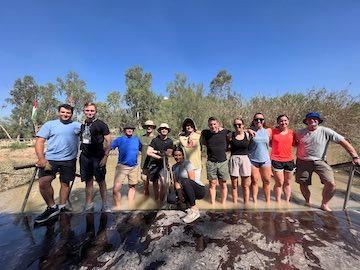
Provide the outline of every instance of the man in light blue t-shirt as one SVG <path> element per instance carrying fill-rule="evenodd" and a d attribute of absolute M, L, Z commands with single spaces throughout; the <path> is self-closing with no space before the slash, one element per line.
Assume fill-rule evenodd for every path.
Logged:
<path fill-rule="evenodd" d="M 360 160 L 356 151 L 350 143 L 342 136 L 337 133 L 333 130 L 319 125 L 323 120 L 318 112 L 312 112 L 307 114 L 303 121 L 307 126 L 307 127 L 296 132 L 297 153 L 296 168 L 296 182 L 300 184 L 300 189 L 305 199 L 306 204 L 310 205 L 310 196 L 311 194 L 308 186 L 311 185 L 311 177 L 313 172 L 317 173 L 321 181 L 324 185 L 321 209 L 325 211 L 332 211 L 328 204 L 330 200 L 334 195 L 335 191 L 335 183 L 333 170 L 326 162 L 326 154 L 328 145 L 331 141 L 339 144 L 351 155 L 354 164 L 360 165 Z"/>
<path fill-rule="evenodd" d="M 39 169 L 39 184 L 40 192 L 48 207 L 42 214 L 35 218 L 35 223 L 41 223 L 59 214 L 62 209 L 64 209 L 69 193 L 69 183 L 75 179 L 76 163 L 76 159 L 78 150 L 79 138 L 81 123 L 72 121 L 73 107 L 67 104 L 63 104 L 58 107 L 58 115 L 59 119 L 46 122 L 36 135 L 35 151 L 38 158 L 36 164 Z M 61 184 L 60 193 L 60 204 L 56 205 L 53 197 L 54 192 L 51 183 L 59 171 Z M 44 152 L 46 140 L 47 142 L 47 150 Z"/>

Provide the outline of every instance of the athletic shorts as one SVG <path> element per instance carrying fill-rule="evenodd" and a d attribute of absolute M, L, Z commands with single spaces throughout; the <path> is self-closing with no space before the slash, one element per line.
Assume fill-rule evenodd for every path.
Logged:
<path fill-rule="evenodd" d="M 334 181 L 334 174 L 332 168 L 325 161 L 321 160 L 313 161 L 309 161 L 297 159 L 296 162 L 296 172 L 295 174 L 296 178 L 296 182 L 300 184 L 305 184 L 310 185 L 312 184 L 311 179 L 313 171 L 314 172 L 318 174 L 320 179 L 322 183 L 329 182 L 333 183 Z"/>
<path fill-rule="evenodd" d="M 68 184 L 75 179 L 76 167 L 76 159 L 72 159 L 74 160 L 64 161 L 52 161 L 50 160 L 48 161 L 51 167 L 51 170 L 46 170 L 43 168 L 39 168 L 39 175 L 38 173 L 39 178 L 46 176 L 52 176 L 54 180 L 55 177 L 58 172 L 60 175 L 60 182 Z"/>
<path fill-rule="evenodd" d="M 119 183 L 124 183 L 125 180 L 128 180 L 128 184 L 131 185 L 135 185 L 138 183 L 139 173 L 139 166 L 137 165 L 133 167 L 121 164 L 118 164 L 116 167 L 114 181 L 114 183 L 121 182 Z"/>
<path fill-rule="evenodd" d="M 250 160 L 252 165 L 255 167 L 259 168 L 262 167 L 271 167 L 271 162 L 272 161 L 268 160 L 264 162 L 258 162 Z"/>
<path fill-rule="evenodd" d="M 104 181 L 105 180 L 106 170 L 106 166 L 100 166 L 100 162 L 102 158 L 93 157 L 89 157 L 81 153 L 80 158 L 80 170 L 81 180 L 83 181 L 87 181 L 92 180 L 94 176 L 96 180 L 99 183 Z"/>
<path fill-rule="evenodd" d="M 273 171 L 281 171 L 290 172 L 294 172 L 296 166 L 293 160 L 284 162 L 272 160 L 271 163 Z"/>
<path fill-rule="evenodd" d="M 239 177 L 239 176 L 243 177 L 247 177 L 251 175 L 251 163 L 247 155 L 232 155 L 230 158 L 229 163 L 229 167 L 230 175 L 234 177 Z"/>
<path fill-rule="evenodd" d="M 207 176 L 207 178 L 209 181 L 214 180 L 220 180 L 225 181 L 230 179 L 228 161 L 226 160 L 223 162 L 213 162 L 208 160 L 206 164 Z"/>

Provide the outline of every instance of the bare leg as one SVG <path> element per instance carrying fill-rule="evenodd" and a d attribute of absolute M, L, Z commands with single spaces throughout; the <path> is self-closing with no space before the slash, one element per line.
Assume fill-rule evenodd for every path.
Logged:
<path fill-rule="evenodd" d="M 321 209 L 325 211 L 332 211 L 328 204 L 331 199 L 334 195 L 336 187 L 336 186 L 335 182 L 325 182 L 322 194 L 323 198 L 322 200 Z"/>
<path fill-rule="evenodd" d="M 226 179 L 225 181 L 223 180 L 219 180 L 220 187 L 221 197 L 221 203 L 224 205 L 226 202 L 227 198 L 228 190 L 226 182 Z"/>
<path fill-rule="evenodd" d="M 128 198 L 129 202 L 133 202 L 135 198 L 136 188 L 135 190 L 135 185 L 129 185 L 128 196 Z"/>
<path fill-rule="evenodd" d="M 219 181 L 215 180 L 209 180 L 209 189 L 210 201 L 213 206 L 215 205 L 216 199 L 216 190 L 217 182 Z"/>
<path fill-rule="evenodd" d="M 238 199 L 238 177 L 235 177 L 231 176 L 232 192 L 232 199 L 233 203 L 237 203 Z"/>
<path fill-rule="evenodd" d="M 86 201 L 86 204 L 88 204 L 92 203 L 93 199 L 93 179 L 90 179 L 86 181 L 85 193 L 86 199 L 85 197 Z"/>
<path fill-rule="evenodd" d="M 276 202 L 279 203 L 281 202 L 281 195 L 282 189 L 284 182 L 284 171 L 276 171 L 274 170 L 273 172 L 275 180 L 274 189 L 274 193 Z"/>
<path fill-rule="evenodd" d="M 300 189 L 303 196 L 305 200 L 306 205 L 310 205 L 310 199 L 311 193 L 309 189 L 307 184 L 305 183 L 301 183 L 300 185 Z"/>
<path fill-rule="evenodd" d="M 291 172 L 284 172 L 284 180 L 283 189 L 285 196 L 285 200 L 288 204 L 290 202 L 291 194 L 291 189 L 290 182 L 293 176 L 293 173 Z"/>
<path fill-rule="evenodd" d="M 113 194 L 114 208 L 115 210 L 119 210 L 120 209 L 121 201 L 121 191 L 122 183 L 120 182 L 115 182 L 114 185 L 113 190 Z"/>
<path fill-rule="evenodd" d="M 69 183 L 65 183 L 61 182 L 60 193 L 59 198 L 60 196 L 60 204 L 65 205 L 67 200 L 68 200 L 68 197 L 70 189 Z"/>
<path fill-rule="evenodd" d="M 248 205 L 249 203 L 250 191 L 249 186 L 250 188 L 251 178 L 252 177 L 248 176 L 246 177 L 241 177 L 241 183 L 243 194 L 243 200 L 245 205 Z"/>
<path fill-rule="evenodd" d="M 251 183 L 252 197 L 255 205 L 257 203 L 258 191 L 258 181 L 260 177 L 259 168 L 256 167 L 252 165 L 251 174 Z"/>
<path fill-rule="evenodd" d="M 44 176 L 39 179 L 39 186 L 40 192 L 47 205 L 47 206 L 51 207 L 51 206 L 55 205 L 54 196 L 54 191 L 52 187 L 51 182 L 53 180 L 52 176 Z"/>
<path fill-rule="evenodd" d="M 143 179 L 144 190 L 143 188 L 143 193 L 145 196 L 149 196 L 149 183 L 148 172 L 145 170 L 143 170 L 141 176 L 142 181 Z"/>
<path fill-rule="evenodd" d="M 260 167 L 260 172 L 263 184 L 263 188 L 265 196 L 267 206 L 268 205 L 270 205 L 270 184 L 271 176 L 272 170 L 271 172 L 271 167 L 263 166 L 264 167 Z"/>
<path fill-rule="evenodd" d="M 161 202 L 164 200 L 165 192 L 165 187 L 164 178 L 162 177 L 160 177 L 159 182 L 159 198 Z"/>
<path fill-rule="evenodd" d="M 100 191 L 100 193 L 102 201 L 103 204 L 107 204 L 107 187 L 106 182 L 105 180 L 98 183 Z"/>
<path fill-rule="evenodd" d="M 158 201 L 159 199 L 159 180 L 157 180 L 153 182 L 153 186 L 154 196 L 155 201 Z"/>

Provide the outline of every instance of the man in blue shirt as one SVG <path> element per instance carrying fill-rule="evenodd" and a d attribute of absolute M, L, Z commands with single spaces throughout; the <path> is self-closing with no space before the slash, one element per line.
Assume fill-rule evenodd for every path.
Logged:
<path fill-rule="evenodd" d="M 121 190 L 122 184 L 127 178 L 129 186 L 128 195 L 129 204 L 133 203 L 135 196 L 135 186 L 138 182 L 139 174 L 139 167 L 137 162 L 138 158 L 139 151 L 142 149 L 142 145 L 138 137 L 133 135 L 135 127 L 131 125 L 125 125 L 124 129 L 124 136 L 118 137 L 112 142 L 111 149 L 118 148 L 119 153 L 118 160 L 118 164 L 116 168 L 115 173 L 113 192 L 114 206 L 114 210 L 120 210 L 121 198 Z"/>
<path fill-rule="evenodd" d="M 36 135 L 35 151 L 38 158 L 36 165 L 40 168 L 39 173 L 39 184 L 40 192 L 48 207 L 42 214 L 35 218 L 35 223 L 41 223 L 59 214 L 61 209 L 65 207 L 69 192 L 69 183 L 75 179 L 76 164 L 76 160 L 78 149 L 80 128 L 81 124 L 71 120 L 73 113 L 73 107 L 67 104 L 63 104 L 58 107 L 58 120 L 49 121 L 44 124 Z M 56 205 L 54 199 L 54 192 L 51 183 L 59 171 L 61 184 L 60 193 L 60 204 Z M 47 149 L 44 154 L 44 145 L 47 140 Z"/>

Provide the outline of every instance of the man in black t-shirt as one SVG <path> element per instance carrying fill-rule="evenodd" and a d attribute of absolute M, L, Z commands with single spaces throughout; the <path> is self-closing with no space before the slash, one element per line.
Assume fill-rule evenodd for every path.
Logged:
<path fill-rule="evenodd" d="M 209 181 L 209 192 L 211 204 L 214 205 L 216 200 L 216 186 L 220 184 L 221 198 L 221 203 L 225 204 L 227 197 L 228 190 L 227 188 L 226 181 L 230 179 L 228 164 L 226 153 L 228 146 L 228 134 L 231 132 L 226 129 L 221 128 L 218 120 L 211 116 L 208 120 L 209 129 L 203 130 L 201 136 L 201 143 L 207 147 L 207 161 L 206 166 L 207 174 L 207 178 Z"/>
<path fill-rule="evenodd" d="M 106 165 L 108 156 L 111 149 L 111 135 L 108 126 L 102 121 L 96 118 L 96 107 L 95 103 L 87 103 L 84 107 L 84 112 L 86 119 L 84 123 L 81 127 L 81 132 L 80 136 L 81 142 L 80 168 L 81 180 L 86 182 L 86 186 L 85 190 L 86 194 L 86 199 L 84 211 L 88 211 L 93 210 L 93 180 L 94 176 L 98 183 L 102 200 L 102 210 L 107 212 L 111 211 L 107 204 L 107 191 L 105 178 L 106 172 Z M 106 144 L 104 149 L 104 140 Z"/>
<path fill-rule="evenodd" d="M 173 149 L 173 141 L 167 137 L 168 134 L 171 130 L 168 124 L 163 123 L 159 126 L 158 131 L 159 135 L 152 140 L 149 145 L 147 151 L 147 155 L 149 159 L 148 162 L 148 175 L 149 179 L 153 184 L 155 200 L 162 201 L 164 194 L 164 176 L 163 178 L 165 168 L 163 168 L 163 164 L 162 157 L 166 158 L 172 155 Z"/>

